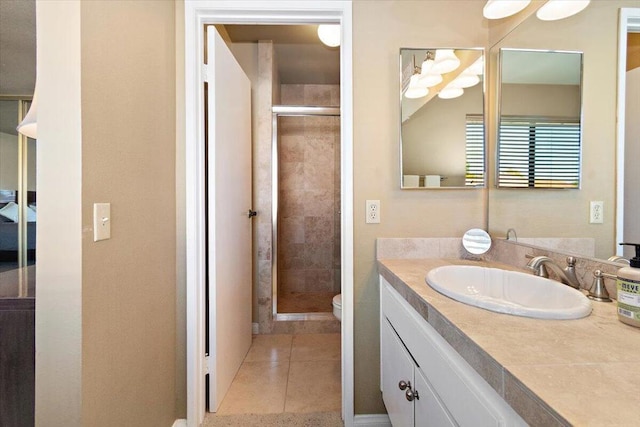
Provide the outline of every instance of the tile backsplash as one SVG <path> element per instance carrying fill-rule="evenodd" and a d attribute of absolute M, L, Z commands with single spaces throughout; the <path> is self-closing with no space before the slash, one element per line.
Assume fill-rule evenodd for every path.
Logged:
<path fill-rule="evenodd" d="M 502 239 L 493 239 L 491 250 L 484 255 L 476 256 L 470 254 L 462 247 L 462 238 L 378 238 L 377 242 L 376 251 L 378 259 L 410 259 L 433 258 L 477 259 L 502 263 L 525 269 L 530 257 L 546 255 L 562 266 L 566 266 L 566 257 L 570 255 L 576 257 L 576 271 L 583 289 L 589 289 L 593 282 L 593 271 L 597 269 L 613 275 L 617 274 L 617 270 L 626 265 L 598 259 L 589 256 L 593 251 L 594 244 L 592 239 L 568 239 L 560 238 L 554 239 L 548 238 L 532 241 L 545 246 L 536 246 L 532 243 L 518 242 Z M 617 294 L 615 280 L 605 279 L 605 285 L 611 298 L 615 300 Z M 559 249 L 549 249 L 550 245 Z"/>

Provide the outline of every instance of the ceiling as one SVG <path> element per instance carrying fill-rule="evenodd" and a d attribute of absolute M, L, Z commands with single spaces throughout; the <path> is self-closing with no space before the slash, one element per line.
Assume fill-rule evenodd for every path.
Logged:
<path fill-rule="evenodd" d="M 317 25 L 225 25 L 224 29 L 228 35 L 229 40 L 235 43 L 252 43 L 262 40 L 273 40 L 280 81 L 284 84 L 340 84 L 340 47 L 330 48 L 321 43 L 317 35 Z"/>

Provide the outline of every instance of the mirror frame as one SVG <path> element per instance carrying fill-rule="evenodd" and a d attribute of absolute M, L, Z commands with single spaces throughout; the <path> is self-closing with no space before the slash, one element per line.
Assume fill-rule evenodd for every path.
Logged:
<path fill-rule="evenodd" d="M 537 49 L 521 48 L 507 48 L 501 47 L 498 52 L 496 80 L 496 89 L 495 87 L 496 99 L 495 142 L 493 187 L 499 190 L 540 190 L 544 191 L 555 190 L 581 190 L 583 182 L 582 176 L 583 170 L 583 151 L 584 97 L 583 93 L 584 87 L 584 52 L 573 50 Z M 508 51 L 547 53 L 580 54 L 580 96 L 579 100 L 580 104 L 579 119 L 580 126 L 579 135 L 580 144 L 579 153 L 579 182 L 577 187 L 514 187 L 500 186 L 499 178 L 500 158 L 500 130 L 502 119 L 502 78 L 504 57 L 503 52 Z"/>
<path fill-rule="evenodd" d="M 488 49 L 485 47 L 400 47 L 399 52 L 399 122 L 398 132 L 399 150 L 399 174 L 400 190 L 475 190 L 486 189 L 488 186 L 488 141 L 487 98 L 488 62 Z M 482 52 L 483 64 L 483 73 L 481 82 L 482 86 L 483 148 L 483 179 L 481 185 L 473 186 L 409 187 L 405 187 L 403 183 L 403 149 L 402 126 L 403 75 L 403 71 L 402 54 L 404 50 L 426 51 L 440 49 L 465 50 L 473 50 Z"/>
<path fill-rule="evenodd" d="M 616 195 L 615 242 L 624 242 L 624 198 L 625 160 L 625 154 L 626 94 L 626 67 L 627 45 L 627 35 L 633 28 L 634 32 L 640 32 L 640 8 L 620 8 L 619 13 L 617 56 L 617 98 L 616 102 L 618 119 L 616 126 Z M 624 256 L 624 247 L 616 244 L 616 255 L 620 256 Z"/>

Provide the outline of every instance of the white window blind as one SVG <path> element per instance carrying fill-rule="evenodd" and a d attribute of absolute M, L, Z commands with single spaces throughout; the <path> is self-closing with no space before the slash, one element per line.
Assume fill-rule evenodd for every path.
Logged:
<path fill-rule="evenodd" d="M 580 124 L 579 119 L 561 119 L 530 116 L 526 117 L 510 116 L 502 116 L 499 130 L 498 165 L 498 186 L 516 188 L 580 188 L 580 166 L 581 160 L 580 131 Z"/>
<path fill-rule="evenodd" d="M 485 162 L 484 155 L 484 123 L 482 115 L 466 115 L 466 163 L 465 186 L 484 186 L 484 181 Z"/>

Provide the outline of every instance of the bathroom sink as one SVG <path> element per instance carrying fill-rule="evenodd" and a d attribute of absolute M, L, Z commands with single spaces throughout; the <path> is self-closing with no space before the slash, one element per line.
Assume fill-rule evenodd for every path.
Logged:
<path fill-rule="evenodd" d="M 464 303 L 497 312 L 520 316 L 547 319 L 575 319 L 588 316 L 592 309 L 590 300 L 581 292 L 559 282 L 525 273 L 486 267 L 462 265 L 452 265 L 434 268 L 426 275 L 426 282 L 437 291 L 451 298 Z"/>

